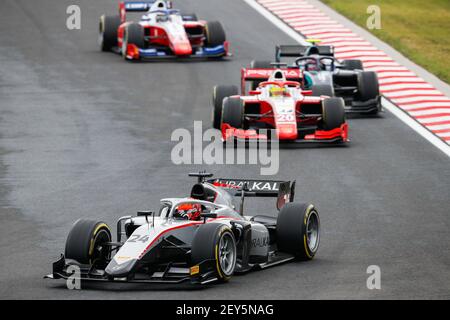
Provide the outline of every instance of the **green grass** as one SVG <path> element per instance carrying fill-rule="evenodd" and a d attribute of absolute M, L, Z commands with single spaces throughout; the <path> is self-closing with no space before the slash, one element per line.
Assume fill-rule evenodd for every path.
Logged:
<path fill-rule="evenodd" d="M 326 4 L 367 30 L 366 21 L 369 16 L 366 12 L 368 5 L 378 5 L 381 10 L 381 30 L 368 30 L 380 39 L 389 44 L 411 60 L 420 65 L 444 81 L 450 84 L 450 0 L 332 0 L 321 0 Z"/>

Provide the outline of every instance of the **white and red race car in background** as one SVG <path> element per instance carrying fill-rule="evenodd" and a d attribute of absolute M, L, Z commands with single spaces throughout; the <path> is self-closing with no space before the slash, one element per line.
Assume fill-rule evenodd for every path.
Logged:
<path fill-rule="evenodd" d="M 220 22 L 214 21 L 209 22 L 198 20 L 195 14 L 183 14 L 178 10 L 172 9 L 171 1 L 155 0 L 140 2 L 119 2 L 119 15 L 111 16 L 104 15 L 100 17 L 99 32 L 99 43 L 102 51 L 111 51 L 121 54 L 126 60 L 151 60 L 161 58 L 221 58 L 229 55 L 229 46 L 226 40 L 225 32 Z M 146 12 L 138 22 L 127 21 L 127 12 Z"/>
<path fill-rule="evenodd" d="M 348 141 L 348 127 L 345 115 L 344 102 L 342 98 L 323 96 L 311 96 L 315 90 L 303 90 L 298 80 L 303 78 L 302 71 L 298 69 L 267 69 L 243 68 L 241 75 L 241 95 L 238 94 L 238 87 L 228 85 L 214 86 L 213 99 L 213 127 L 222 131 L 222 137 L 224 141 L 233 140 L 269 140 L 274 137 L 268 136 L 273 130 L 280 142 L 311 143 L 342 143 Z M 258 84 L 255 90 L 250 90 L 247 94 L 246 85 L 248 81 Z"/>

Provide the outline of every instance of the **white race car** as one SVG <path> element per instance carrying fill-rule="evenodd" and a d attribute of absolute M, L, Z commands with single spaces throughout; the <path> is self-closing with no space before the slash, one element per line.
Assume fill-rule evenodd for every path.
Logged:
<path fill-rule="evenodd" d="M 192 188 L 190 197 L 162 199 L 159 213 L 139 212 L 137 216 L 126 216 L 119 219 L 117 225 L 117 239 L 113 243 L 111 230 L 106 223 L 90 220 L 78 220 L 72 228 L 67 238 L 64 255 L 53 264 L 53 272 L 45 278 L 58 279 L 66 279 L 71 276 L 67 269 L 72 266 L 79 266 L 81 280 L 92 281 L 116 281 L 136 283 L 179 283 L 187 281 L 196 284 L 204 284 L 215 281 L 227 281 L 235 273 L 264 268 L 296 259 L 309 260 L 313 258 L 318 249 L 320 237 L 319 230 L 319 215 L 313 204 L 293 203 L 295 182 L 228 179 L 210 179 L 212 174 L 201 172 L 189 175 L 198 177 L 198 181 Z M 277 197 L 278 218 L 262 215 L 246 216 L 242 210 L 245 197 Z M 240 208 L 236 210 L 233 202 L 234 196 L 241 197 Z"/>
<path fill-rule="evenodd" d="M 125 59 L 132 60 L 171 58 L 221 58 L 229 55 L 229 46 L 226 40 L 225 32 L 220 22 L 215 21 L 209 22 L 198 20 L 195 14 L 183 14 L 178 10 L 172 9 L 171 1 L 155 0 L 140 2 L 119 2 L 119 15 L 113 16 L 101 15 L 99 29 L 99 43 L 102 51 L 111 51 L 122 54 Z M 146 12 L 138 22 L 127 21 L 127 12 Z"/>

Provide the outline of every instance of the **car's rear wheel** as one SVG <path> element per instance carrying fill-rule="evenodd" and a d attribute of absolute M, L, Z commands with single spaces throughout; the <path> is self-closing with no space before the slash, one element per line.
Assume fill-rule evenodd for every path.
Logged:
<path fill-rule="evenodd" d="M 210 21 L 212 22 L 207 22 L 205 29 L 206 37 L 206 45 L 209 47 L 215 47 L 221 45 L 223 45 L 226 40 L 226 37 L 225 32 L 221 23 L 217 21 Z"/>
<path fill-rule="evenodd" d="M 72 259 L 82 264 L 89 264 L 106 262 L 110 257 L 109 248 L 104 245 L 106 243 L 112 240 L 110 228 L 106 223 L 98 221 L 85 219 L 78 219 L 75 223 L 69 233 L 66 241 L 65 250 L 65 257 L 68 259 Z"/>
<path fill-rule="evenodd" d="M 222 114 L 223 102 L 224 98 L 231 96 L 238 95 L 238 88 L 233 85 L 220 85 L 214 87 L 213 92 L 213 112 L 212 116 L 213 128 L 220 129 L 222 118 Z"/>
<path fill-rule="evenodd" d="M 223 100 L 222 120 L 222 124 L 226 123 L 227 124 L 234 128 L 243 128 L 244 122 L 244 104 L 242 100 L 238 97 L 228 97 Z"/>
<path fill-rule="evenodd" d="M 109 16 L 103 15 L 100 17 L 99 28 L 99 44 L 102 51 L 110 51 L 112 48 L 117 46 L 117 41 L 118 29 L 121 23 L 120 16 Z"/>
<path fill-rule="evenodd" d="M 345 60 L 341 62 L 344 67 L 344 69 L 349 70 L 364 70 L 363 68 L 363 64 L 361 60 Z"/>
<path fill-rule="evenodd" d="M 205 268 L 209 268 L 209 270 L 200 270 L 203 274 L 211 270 L 212 270 L 220 281 L 228 281 L 234 273 L 237 255 L 236 242 L 232 230 L 226 225 L 215 223 L 209 223 L 203 224 L 197 230 L 192 243 L 191 256 L 191 262 L 193 266 L 198 265 L 205 261 L 214 261 L 208 265 L 204 265 Z"/>
<path fill-rule="evenodd" d="M 312 95 L 315 96 L 325 96 L 334 97 L 334 90 L 333 86 L 325 84 L 319 85 L 318 83 L 317 85 L 313 85 L 311 89 L 312 91 Z"/>
<path fill-rule="evenodd" d="M 127 59 L 127 49 L 129 44 L 133 44 L 139 48 L 144 48 L 145 44 L 144 35 L 144 31 L 143 27 L 139 24 L 135 23 L 128 24 L 124 31 L 122 49 L 122 54 L 125 59 Z"/>
<path fill-rule="evenodd" d="M 281 209 L 277 219 L 277 229 L 276 233 L 278 250 L 284 252 L 290 253 L 300 260 L 311 260 L 315 255 L 318 249 L 320 240 L 320 221 L 318 212 L 312 204 L 286 203 Z"/>
<path fill-rule="evenodd" d="M 271 69 L 274 67 L 271 65 L 271 61 L 267 60 L 252 60 L 250 67 L 256 69 Z M 260 83 L 266 80 L 259 81 L 255 80 L 250 82 L 250 86 L 251 90 L 256 90 Z"/>
<path fill-rule="evenodd" d="M 322 128 L 325 130 L 332 130 L 340 127 L 346 122 L 344 102 L 342 98 L 328 98 L 323 100 L 322 105 L 323 109 L 322 122 Z"/>

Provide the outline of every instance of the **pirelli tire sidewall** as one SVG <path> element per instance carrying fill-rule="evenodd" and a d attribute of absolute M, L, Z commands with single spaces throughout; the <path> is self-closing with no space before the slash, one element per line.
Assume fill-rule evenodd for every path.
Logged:
<path fill-rule="evenodd" d="M 99 43 L 101 51 L 110 51 L 113 47 L 117 46 L 118 29 L 121 23 L 120 16 L 111 16 L 101 15 L 99 23 Z"/>
<path fill-rule="evenodd" d="M 292 254 L 299 260 L 309 260 L 313 259 L 318 250 L 320 239 L 320 222 L 318 212 L 313 204 L 287 203 L 280 211 L 277 220 L 277 242 L 278 250 L 284 252 Z M 307 225 L 310 218 L 314 215 L 317 219 L 318 225 L 317 242 L 314 248 L 309 248 L 307 240 Z"/>
<path fill-rule="evenodd" d="M 74 260 L 82 264 L 92 264 L 96 256 L 96 247 L 100 246 L 102 242 L 110 242 L 112 238 L 111 235 L 111 231 L 108 225 L 104 222 L 86 219 L 80 219 L 75 222 L 70 231 L 67 238 L 65 248 L 65 258 Z"/>
<path fill-rule="evenodd" d="M 230 273 L 223 270 L 219 261 L 219 244 L 222 237 L 229 236 L 233 241 L 235 255 L 236 253 L 236 242 L 231 228 L 226 225 L 218 223 L 205 223 L 207 224 L 202 224 L 196 232 L 192 243 L 191 256 L 191 261 L 192 265 L 197 265 L 208 259 L 211 263 L 210 266 L 212 271 L 213 270 L 219 281 L 224 282 L 228 281 L 232 276 L 234 271 L 234 267 L 236 263 L 236 259 L 235 257 L 233 269 Z M 205 269 L 200 271 L 204 273 Z"/>
<path fill-rule="evenodd" d="M 213 92 L 213 105 L 212 118 L 213 128 L 217 129 L 221 129 L 222 118 L 223 100 L 230 96 L 238 95 L 238 88 L 233 85 L 220 85 L 214 87 Z"/>

